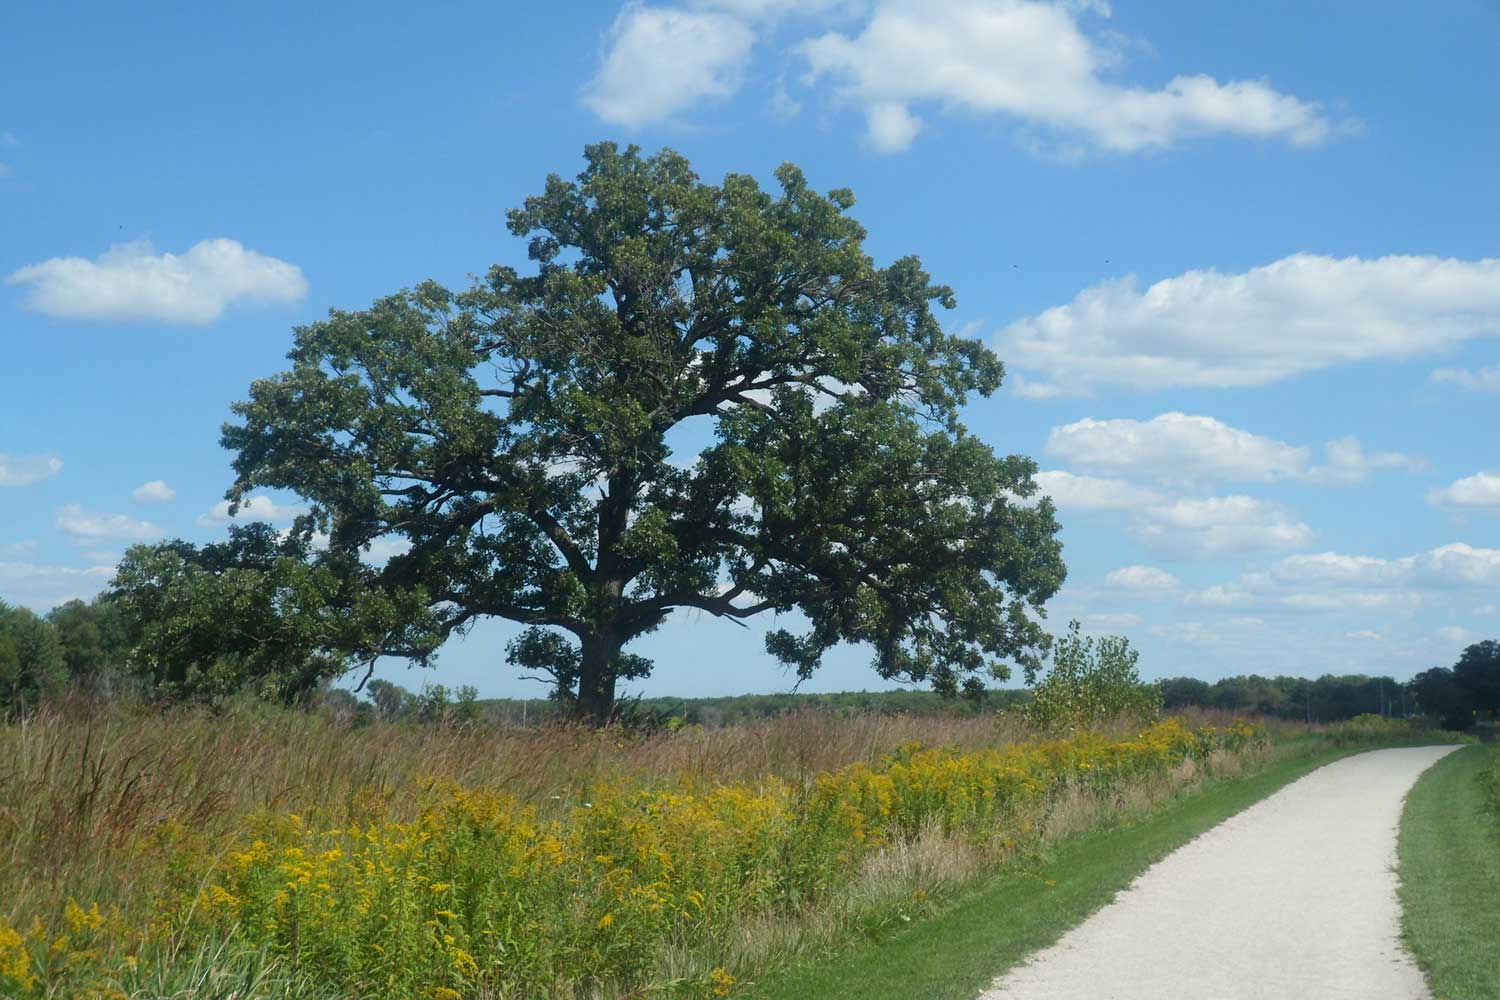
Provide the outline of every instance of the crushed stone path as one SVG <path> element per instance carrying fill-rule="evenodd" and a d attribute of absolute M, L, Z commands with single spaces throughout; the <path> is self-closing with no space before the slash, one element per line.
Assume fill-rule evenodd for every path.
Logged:
<path fill-rule="evenodd" d="M 1378 1000 L 1429 1000 L 1425 981 L 1400 941 L 1400 911 L 1397 897 L 1396 836 L 1404 796 L 1424 770 L 1457 747 L 1444 746 L 1377 750 L 1349 757 L 1318 769 L 1217 826 L 1151 867 L 1116 899 L 1022 965 L 1001 976 L 980 1000 L 1296 1000 L 1300 998 Z"/>

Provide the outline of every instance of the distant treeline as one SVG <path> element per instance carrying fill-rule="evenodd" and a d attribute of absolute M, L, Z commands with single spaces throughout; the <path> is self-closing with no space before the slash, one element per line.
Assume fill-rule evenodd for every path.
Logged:
<path fill-rule="evenodd" d="M 1255 675 L 1229 677 L 1210 683 L 1190 677 L 1171 678 L 1159 681 L 1165 709 L 1196 706 L 1260 713 L 1281 718 L 1320 722 L 1340 721 L 1362 714 L 1397 716 L 1426 715 L 1447 729 L 1466 730 L 1483 720 L 1492 724 L 1500 713 L 1500 642 L 1489 640 L 1469 645 L 1452 667 L 1433 667 L 1402 683 L 1388 676 L 1327 675 L 1314 679 L 1284 676 L 1266 677 Z"/>
<path fill-rule="evenodd" d="M 1198 707 L 1316 722 L 1336 722 L 1367 714 L 1395 717 L 1428 715 L 1450 729 L 1467 729 L 1500 713 L 1500 644 L 1492 640 L 1470 645 L 1453 667 L 1434 667 L 1403 683 L 1389 676 L 1327 675 L 1316 678 L 1245 675 L 1210 681 L 1178 676 L 1158 682 L 1163 709 Z M 153 669 L 132 665 L 132 633 L 115 604 L 102 597 L 91 602 L 71 601 L 42 616 L 0 602 L 0 715 L 26 711 L 40 704 L 81 693 L 94 698 L 160 701 L 184 696 L 221 698 L 249 694 L 227 682 L 239 672 L 226 668 L 222 687 L 196 679 L 192 684 L 164 685 Z M 991 689 L 979 700 L 945 698 L 932 691 L 907 689 L 871 692 L 758 694 L 703 698 L 645 697 L 622 699 L 620 718 L 649 725 L 729 725 L 803 709 L 841 714 L 974 715 L 1022 706 L 1032 695 L 1025 689 Z M 357 694 L 323 680 L 300 696 L 300 704 L 355 718 L 536 724 L 563 716 L 563 706 L 551 699 L 481 699 L 475 688 L 424 684 L 415 692 L 386 680 L 373 680 Z"/>
<path fill-rule="evenodd" d="M 1418 706 L 1406 684 L 1390 676 L 1348 675 L 1325 675 L 1314 679 L 1288 676 L 1237 675 L 1210 682 L 1190 677 L 1172 677 L 1159 681 L 1164 708 L 1199 707 L 1258 713 L 1280 718 L 1317 722 L 1341 721 L 1363 714 L 1399 717 L 1418 713 Z"/>

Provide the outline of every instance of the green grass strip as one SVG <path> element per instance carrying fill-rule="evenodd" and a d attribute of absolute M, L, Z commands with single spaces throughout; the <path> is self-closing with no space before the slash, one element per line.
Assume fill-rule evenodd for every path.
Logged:
<path fill-rule="evenodd" d="M 1494 749 L 1476 745 L 1451 754 L 1425 773 L 1408 796 L 1401 821 L 1399 851 L 1405 931 L 1408 946 L 1427 975 L 1436 1000 L 1487 1000 L 1500 997 L 1500 816 L 1487 806 L 1480 775 Z"/>
<path fill-rule="evenodd" d="M 1000 974 L 1030 954 L 1055 942 L 1064 932 L 1107 903 L 1144 870 L 1196 836 L 1316 768 L 1370 747 L 1284 746 L 1281 758 L 1254 775 L 1211 783 L 1138 820 L 1070 838 L 1053 849 L 1043 862 L 1024 871 L 1006 870 L 931 919 L 857 943 L 834 954 L 769 974 L 749 994 L 759 1000 L 802 1000 L 855 997 L 861 1000 L 971 1000 Z"/>

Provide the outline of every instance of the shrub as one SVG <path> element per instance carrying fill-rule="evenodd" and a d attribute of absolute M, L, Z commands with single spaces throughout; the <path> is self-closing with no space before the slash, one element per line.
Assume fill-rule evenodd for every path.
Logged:
<path fill-rule="evenodd" d="M 1093 729 L 1104 723 L 1122 718 L 1144 722 L 1155 718 L 1160 711 L 1162 698 L 1159 688 L 1142 682 L 1136 668 L 1139 654 L 1124 636 L 1098 638 L 1082 636 L 1079 621 L 1073 620 L 1067 633 L 1054 641 L 1051 667 L 1040 680 L 1028 677 L 1033 686 L 1033 698 L 1024 710 L 1028 722 L 1047 732 L 1063 732 Z"/>

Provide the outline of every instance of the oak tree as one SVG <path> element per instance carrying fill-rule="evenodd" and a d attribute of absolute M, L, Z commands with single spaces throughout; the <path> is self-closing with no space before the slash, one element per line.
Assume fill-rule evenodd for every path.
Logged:
<path fill-rule="evenodd" d="M 878 267 L 866 252 L 847 189 L 818 194 L 795 166 L 780 167 L 774 194 L 743 174 L 704 184 L 680 154 L 591 145 L 576 181 L 550 176 L 543 191 L 507 216 L 511 233 L 528 240 L 530 269 L 496 266 L 466 292 L 427 283 L 298 329 L 288 371 L 253 383 L 222 440 L 236 455 L 232 502 L 261 486 L 293 490 L 311 505 L 305 529 L 327 532 L 331 552 L 354 551 L 384 537 L 411 544 L 381 570 L 378 586 L 424 595 L 435 635 L 448 635 L 490 615 L 535 628 L 512 647 L 522 665 L 549 669 L 581 718 L 608 719 L 618 679 L 650 668 L 622 650 L 682 607 L 737 621 L 766 612 L 800 612 L 799 630 L 771 630 L 766 648 L 805 678 L 837 642 L 868 643 L 880 676 L 927 682 L 945 692 L 976 688 L 1011 661 L 1034 665 L 1047 640 L 1036 614 L 1064 580 L 1053 505 L 1037 496 L 1032 459 L 998 455 L 959 421 L 966 399 L 998 389 L 1003 365 L 981 342 L 944 331 L 934 311 L 955 303 L 912 256 Z"/>

